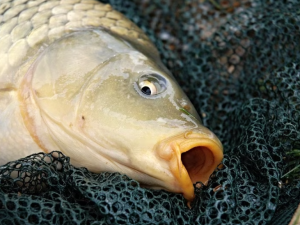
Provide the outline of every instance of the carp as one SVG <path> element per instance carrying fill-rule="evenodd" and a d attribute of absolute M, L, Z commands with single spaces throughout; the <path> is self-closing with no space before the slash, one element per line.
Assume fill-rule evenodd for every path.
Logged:
<path fill-rule="evenodd" d="M 200 118 L 195 109 L 170 72 L 161 62 L 158 51 L 148 37 L 131 21 L 108 5 L 92 0 L 19 0 L 9 1 L 0 2 L 0 155 L 0 165 L 34 153 L 58 150 L 70 157 L 72 165 L 79 167 L 84 167 L 93 172 L 120 172 L 140 182 L 146 187 L 180 193 L 190 202 L 195 198 L 193 184 L 199 181 L 205 184 L 223 157 L 223 150 L 221 142 L 213 133 L 202 125 Z"/>

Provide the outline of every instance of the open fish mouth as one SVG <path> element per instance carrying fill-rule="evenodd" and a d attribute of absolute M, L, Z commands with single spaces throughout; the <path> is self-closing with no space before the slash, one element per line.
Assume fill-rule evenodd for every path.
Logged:
<path fill-rule="evenodd" d="M 171 137 L 163 141 L 159 146 L 159 156 L 165 160 L 166 160 L 170 170 L 174 178 L 174 182 L 166 188 L 172 191 L 182 193 L 186 200 L 190 203 L 195 197 L 193 184 L 199 181 L 206 185 L 210 176 L 223 159 L 223 148 L 221 143 L 215 135 L 206 128 L 199 130 L 195 130 Z"/>

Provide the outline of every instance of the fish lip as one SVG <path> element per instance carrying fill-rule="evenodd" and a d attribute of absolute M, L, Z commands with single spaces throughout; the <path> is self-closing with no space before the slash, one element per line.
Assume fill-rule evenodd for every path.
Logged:
<path fill-rule="evenodd" d="M 200 170 L 203 175 L 199 181 L 206 185 L 210 176 L 220 163 L 223 158 L 223 148 L 221 143 L 214 134 L 205 128 L 205 132 L 189 131 L 179 135 L 169 138 L 161 143 L 159 150 L 159 156 L 168 162 L 169 168 L 171 172 L 174 177 L 174 183 L 168 185 L 167 189 L 174 192 L 183 194 L 184 198 L 188 201 L 188 206 L 192 202 L 195 197 L 194 191 L 194 187 L 192 179 L 182 161 L 182 154 L 187 152 L 195 148 L 203 148 L 202 155 L 205 159 L 203 164 Z"/>

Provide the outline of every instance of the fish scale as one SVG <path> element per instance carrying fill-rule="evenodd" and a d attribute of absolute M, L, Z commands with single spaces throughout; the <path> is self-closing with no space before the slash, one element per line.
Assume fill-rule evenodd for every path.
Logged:
<path fill-rule="evenodd" d="M 34 55 L 40 46 L 49 44 L 58 39 L 63 35 L 72 31 L 72 30 L 86 27 L 101 27 L 112 31 L 124 37 L 136 38 L 137 42 L 145 46 L 155 54 L 158 54 L 155 48 L 146 35 L 136 26 L 129 20 L 117 11 L 113 10 L 111 6 L 107 4 L 103 4 L 96 1 L 86 0 L 76 0 L 48 1 L 42 0 L 34 1 L 14 1 L 2 2 L 0 5 L 0 54 L 1 58 L 0 65 L 0 88 L 8 86 L 14 86 L 18 80 L 16 77 L 16 71 L 20 65 L 30 57 Z"/>
<path fill-rule="evenodd" d="M 201 124 L 200 118 L 195 109 L 170 72 L 161 62 L 158 51 L 144 32 L 119 12 L 113 10 L 110 5 L 90 0 L 71 0 L 11 1 L 0 4 L 2 11 L 0 27 L 0 142 L 0 165 L 18 158 L 42 151 L 47 152 L 58 150 L 70 157 L 72 164 L 77 167 L 84 167 L 93 172 L 121 172 L 151 188 L 162 189 L 183 194 L 189 205 L 195 196 L 193 183 L 199 181 L 206 183 L 212 173 L 223 158 L 222 144 L 215 135 Z"/>
<path fill-rule="evenodd" d="M 34 1 L 22 0 L 14 1 L 1 1 L 0 8 L 0 103 L 0 141 L 7 152 L 17 148 L 23 151 L 22 155 L 28 155 L 40 151 L 40 149 L 32 139 L 22 121 L 18 103 L 17 88 L 21 79 L 23 74 L 17 72 L 20 66 L 36 54 L 41 45 L 46 46 L 75 29 L 89 27 L 102 27 L 106 29 L 111 30 L 123 36 L 132 36 L 136 37 L 136 41 L 149 47 L 154 54 L 157 54 L 155 48 L 148 38 L 139 28 L 117 11 L 113 10 L 110 5 L 91 0 L 66 0 L 58 1 L 54 0 L 50 1 L 40 0 Z M 0 151 L 1 155 L 0 164 L 9 160 L 14 155 L 8 156 Z M 19 148 L 18 143 L 27 143 L 27 147 Z"/>

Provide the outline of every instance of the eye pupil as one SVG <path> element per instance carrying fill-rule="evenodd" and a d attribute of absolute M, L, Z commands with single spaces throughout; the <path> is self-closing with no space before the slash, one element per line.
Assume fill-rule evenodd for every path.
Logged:
<path fill-rule="evenodd" d="M 166 90 L 166 81 L 164 77 L 156 74 L 148 74 L 146 75 L 142 75 L 136 83 L 134 83 L 134 87 L 138 93 L 139 94 L 143 97 L 151 99 L 159 97 L 159 94 Z"/>
<path fill-rule="evenodd" d="M 147 86 L 143 86 L 145 87 L 142 87 L 141 91 L 145 94 L 147 95 L 151 95 L 151 89 Z"/>

